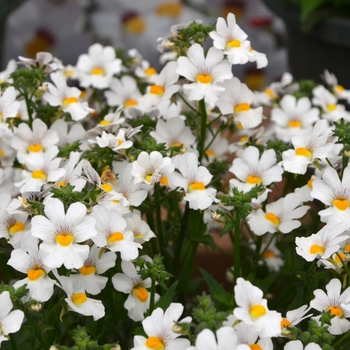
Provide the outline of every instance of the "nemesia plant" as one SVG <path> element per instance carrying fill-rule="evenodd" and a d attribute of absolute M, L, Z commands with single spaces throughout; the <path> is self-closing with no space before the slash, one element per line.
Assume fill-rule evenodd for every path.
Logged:
<path fill-rule="evenodd" d="M 79 57 L 76 66 L 65 67 L 60 60 L 45 52 L 39 53 L 35 59 L 21 57 L 9 74 L 2 72 L 0 99 L 0 224 L 2 275 L 0 290 L 0 344 L 5 349 L 68 349 L 195 350 L 344 349 L 350 338 L 350 233 L 349 209 L 350 205 L 350 136 L 348 104 L 350 94 L 329 71 L 324 72 L 325 86 L 309 81 L 295 82 L 289 73 L 259 92 L 252 91 L 232 74 L 232 65 L 254 62 L 263 69 L 268 63 L 265 55 L 253 49 L 246 33 L 238 26 L 232 13 L 205 27 L 199 20 L 179 25 L 172 35 L 161 39 L 162 61 L 171 58 L 158 73 L 135 49 L 130 53 L 97 43 Z M 196 256 L 204 244 L 214 250 L 225 237 L 230 242 L 229 250 L 221 252 L 232 259 L 226 275 L 232 284 L 229 289 L 199 265 Z"/>

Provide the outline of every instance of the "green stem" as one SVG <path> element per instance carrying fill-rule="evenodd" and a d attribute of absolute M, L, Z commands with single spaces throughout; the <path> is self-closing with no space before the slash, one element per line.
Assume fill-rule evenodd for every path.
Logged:
<path fill-rule="evenodd" d="M 22 311 L 23 311 L 27 320 L 35 334 L 37 338 L 40 343 L 43 350 L 48 349 L 48 348 L 44 340 L 41 335 L 40 331 L 37 325 L 28 311 L 27 311 L 24 307 Z"/>
<path fill-rule="evenodd" d="M 342 159 L 342 167 L 340 179 L 342 179 L 343 175 L 343 173 L 348 164 L 349 160 L 349 157 L 345 156 L 343 156 Z"/>
<path fill-rule="evenodd" d="M 332 348 L 337 348 L 338 346 L 344 344 L 344 345 L 347 343 L 343 343 L 349 338 L 350 338 L 350 332 L 347 332 L 344 336 L 332 345 L 334 347 Z"/>
<path fill-rule="evenodd" d="M 151 292 L 150 299 L 150 305 L 148 314 L 150 315 L 153 311 L 154 310 L 155 302 L 156 282 L 154 276 L 152 276 Z"/>
<path fill-rule="evenodd" d="M 15 339 L 13 334 L 9 335 L 9 336 L 11 344 L 11 346 L 12 350 L 16 350 L 18 349 L 16 343 Z"/>
<path fill-rule="evenodd" d="M 236 213 L 235 223 L 234 240 L 234 284 L 236 284 L 237 280 L 240 276 L 240 259 L 241 261 L 240 252 L 240 216 Z"/>
<path fill-rule="evenodd" d="M 155 204 L 156 214 L 157 232 L 157 236 L 159 240 L 160 251 L 164 258 L 164 263 L 166 267 L 168 266 L 167 261 L 166 252 L 165 248 L 166 248 L 164 235 L 163 228 L 161 213 L 160 191 L 160 184 L 156 183 L 154 187 L 154 192 Z"/>
<path fill-rule="evenodd" d="M 197 110 L 190 104 L 188 102 L 182 95 L 178 93 L 179 94 L 177 94 L 180 98 L 193 112 L 197 113 Z"/>
<path fill-rule="evenodd" d="M 199 111 L 201 118 L 200 138 L 199 139 L 200 142 L 199 147 L 199 162 L 201 162 L 205 149 L 205 144 L 207 125 L 207 114 L 206 107 L 204 99 L 203 99 L 198 102 Z"/>

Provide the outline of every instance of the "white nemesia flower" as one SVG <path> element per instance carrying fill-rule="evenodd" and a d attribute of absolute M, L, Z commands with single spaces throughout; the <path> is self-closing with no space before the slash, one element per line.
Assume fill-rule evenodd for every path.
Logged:
<path fill-rule="evenodd" d="M 187 349 L 190 345 L 189 339 L 180 338 L 180 334 L 173 332 L 172 328 L 179 319 L 184 309 L 183 305 L 176 303 L 171 303 L 169 307 L 164 311 L 160 308 L 156 308 L 151 315 L 146 318 L 142 321 L 142 325 L 147 337 L 139 336 L 134 336 L 134 347 L 130 350 L 147 350 L 151 349 L 174 350 L 182 350 Z M 191 322 L 191 318 L 188 317 L 181 322 Z"/>
<path fill-rule="evenodd" d="M 326 68 L 323 75 L 321 76 L 323 79 L 332 90 L 338 99 L 344 99 L 350 102 L 350 90 L 345 89 L 344 86 L 338 84 L 338 80 L 334 74 L 329 72 Z"/>
<path fill-rule="evenodd" d="M 12 307 L 13 309 L 13 304 L 10 298 L 10 295 L 8 291 L 5 291 L 0 294 L 0 346 L 3 341 L 7 341 L 9 333 L 15 333 L 20 330 L 24 318 L 24 314 L 22 310 L 17 310 L 11 311 Z"/>
<path fill-rule="evenodd" d="M 293 341 L 289 341 L 284 347 L 284 350 L 322 350 L 322 348 L 317 344 L 313 342 L 312 342 L 308 344 L 304 347 L 302 342 L 299 340 L 291 340 Z"/>
<path fill-rule="evenodd" d="M 37 215 L 32 218 L 32 225 L 31 232 L 33 236 L 41 239 L 40 250 L 43 255 L 43 263 L 49 267 L 54 268 L 64 265 L 68 269 L 82 267 L 89 254 L 89 246 L 85 244 L 78 244 L 93 238 L 97 233 L 95 227 L 95 220 L 92 216 L 87 216 L 86 210 L 86 206 L 81 203 L 77 202 L 70 205 L 65 213 L 63 204 L 59 199 L 53 198 L 48 198 L 45 202 L 44 212 L 46 216 L 41 215 Z"/>
<path fill-rule="evenodd" d="M 126 230 L 131 231 L 134 235 L 134 241 L 141 244 L 148 241 L 152 238 L 156 236 L 147 223 L 147 222 L 142 219 L 141 214 L 139 211 L 135 210 L 133 212 L 125 215 L 124 218 L 125 219 L 127 223 Z"/>
<path fill-rule="evenodd" d="M 5 90 L 0 92 L 0 118 L 1 128 L 6 127 L 7 129 L 7 124 L 5 123 L 8 118 L 12 118 L 16 117 L 20 106 L 20 102 L 16 100 L 16 92 L 14 87 L 10 86 Z"/>
<path fill-rule="evenodd" d="M 218 94 L 222 94 L 225 88 L 217 84 L 232 77 L 231 65 L 227 60 L 223 60 L 223 53 L 219 50 L 213 47 L 210 48 L 205 58 L 204 55 L 204 51 L 201 45 L 196 43 L 189 48 L 187 53 L 188 57 L 182 56 L 178 57 L 178 69 L 175 71 L 193 83 L 183 85 L 184 92 L 187 94 L 190 101 L 198 101 L 204 98 L 209 102 L 215 103 L 218 99 Z"/>
<path fill-rule="evenodd" d="M 235 299 L 238 306 L 233 311 L 234 316 L 246 324 L 253 327 L 259 334 L 260 337 L 275 337 L 281 335 L 281 330 L 280 326 L 282 319 L 281 314 L 274 311 L 270 311 L 267 306 L 267 300 L 263 298 L 263 292 L 258 287 L 254 286 L 248 281 L 238 277 L 236 286 L 234 287 Z"/>

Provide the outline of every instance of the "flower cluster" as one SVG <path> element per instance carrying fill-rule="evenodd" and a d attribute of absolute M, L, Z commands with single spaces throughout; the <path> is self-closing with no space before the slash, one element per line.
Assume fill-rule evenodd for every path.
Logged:
<path fill-rule="evenodd" d="M 83 325 L 94 339 L 75 337 L 77 347 L 86 341 L 95 346 L 140 350 L 186 350 L 271 349 L 275 346 L 286 349 L 339 349 L 347 341 L 350 328 L 350 272 L 347 264 L 350 258 L 350 169 L 348 163 L 350 136 L 350 114 L 345 107 L 350 101 L 350 93 L 326 70 L 324 77 L 327 87 L 308 82 L 295 83 L 289 73 L 263 91 L 254 92 L 232 75 L 232 66 L 255 62 L 259 70 L 268 64 L 266 55 L 253 49 L 246 33 L 238 26 L 232 13 L 225 18 L 218 18 L 216 26 L 204 26 L 196 21 L 179 26 L 177 33 L 163 40 L 164 48 L 172 48 L 172 58 L 158 73 L 138 52 L 130 54 L 96 43 L 80 56 L 75 66 L 67 66 L 47 52 L 40 52 L 35 59 L 22 58 L 8 66 L 0 92 L 0 218 L 2 253 L 7 259 L 4 270 L 7 284 L 1 285 L 0 322 L 0 342 L 9 339 L 14 349 L 21 343 L 43 348 L 72 344 L 67 326 Z M 229 252 L 233 265 L 227 273 L 233 283 L 229 291 L 201 267 L 201 281 L 194 277 L 197 252 L 204 244 L 213 247 L 226 237 L 230 240 Z M 27 321 L 33 332 L 25 332 Z"/>

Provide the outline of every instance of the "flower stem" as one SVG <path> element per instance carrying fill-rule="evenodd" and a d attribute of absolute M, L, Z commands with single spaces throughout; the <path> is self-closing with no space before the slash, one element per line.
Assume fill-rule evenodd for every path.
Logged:
<path fill-rule="evenodd" d="M 235 222 L 234 237 L 234 284 L 236 284 L 237 280 L 240 276 L 240 259 L 241 261 L 240 252 L 240 216 L 236 214 Z"/>
<path fill-rule="evenodd" d="M 27 320 L 35 334 L 37 338 L 40 343 L 43 350 L 48 349 L 48 348 L 44 340 L 41 335 L 40 331 L 37 325 L 28 311 L 27 311 L 24 307 L 22 311 L 23 311 Z"/>
<path fill-rule="evenodd" d="M 155 304 L 155 295 L 156 289 L 155 291 L 156 283 L 155 279 L 152 275 L 151 293 L 150 298 L 150 305 L 148 314 L 150 315 L 153 312 Z"/>
<path fill-rule="evenodd" d="M 11 347 L 13 350 L 17 350 L 18 349 L 16 343 L 15 339 L 13 334 L 12 333 L 9 337 L 10 339 Z"/>
<path fill-rule="evenodd" d="M 202 158 L 204 154 L 205 148 L 205 144 L 207 125 L 207 114 L 206 107 L 204 99 L 203 99 L 199 101 L 198 105 L 201 118 L 200 138 L 199 139 L 200 143 L 199 148 L 199 160 L 201 163 Z"/>
<path fill-rule="evenodd" d="M 156 212 L 157 233 L 157 234 L 159 241 L 160 251 L 162 255 L 164 258 L 164 263 L 166 267 L 168 266 L 165 248 L 166 248 L 165 243 L 161 213 L 160 192 L 160 184 L 156 183 L 154 187 L 154 193 Z"/>

